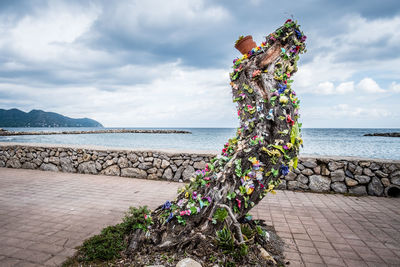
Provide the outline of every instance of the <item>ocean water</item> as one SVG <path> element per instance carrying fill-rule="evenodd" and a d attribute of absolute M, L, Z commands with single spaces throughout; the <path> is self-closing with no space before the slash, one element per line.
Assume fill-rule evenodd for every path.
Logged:
<path fill-rule="evenodd" d="M 227 140 L 235 135 L 236 129 L 232 128 L 173 128 L 175 129 L 192 131 L 192 134 L 135 134 L 129 133 L 107 134 L 52 135 L 12 136 L 0 136 L 0 142 L 44 143 L 55 144 L 92 145 L 110 147 L 139 148 L 164 149 L 205 150 L 211 150 L 220 151 Z M 400 138 L 386 137 L 367 137 L 362 135 L 367 133 L 386 132 L 399 132 L 400 128 L 394 129 L 369 129 L 317 128 L 303 128 L 302 133 L 304 145 L 300 152 L 303 155 L 325 155 L 354 156 L 370 158 L 374 158 L 395 159 L 400 160 Z M 80 130 L 94 130 L 99 128 L 4 128 L 11 131 L 57 131 Z"/>

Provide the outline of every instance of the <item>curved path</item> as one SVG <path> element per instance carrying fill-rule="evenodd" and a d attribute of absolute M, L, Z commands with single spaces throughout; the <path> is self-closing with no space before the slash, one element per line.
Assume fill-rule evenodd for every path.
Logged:
<path fill-rule="evenodd" d="M 95 175 L 87 175 L 0 168 L 0 266 L 50 266 L 59 265 L 75 252 L 74 248 L 86 238 L 99 232 L 104 226 L 118 223 L 130 205 L 146 205 L 153 208 L 168 199 L 174 198 L 176 190 L 183 184 Z M 285 253 L 292 266 L 400 266 L 400 199 L 395 199 L 372 197 L 351 197 L 336 195 L 279 191 L 276 195 L 267 196 L 252 212 L 255 217 L 265 219 L 268 224 L 273 224 L 281 237 L 285 240 Z"/>

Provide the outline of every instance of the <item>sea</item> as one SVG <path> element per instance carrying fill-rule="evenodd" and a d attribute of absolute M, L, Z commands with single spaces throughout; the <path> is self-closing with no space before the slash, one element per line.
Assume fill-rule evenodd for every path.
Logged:
<path fill-rule="evenodd" d="M 161 149 L 215 151 L 220 151 L 229 138 L 234 137 L 236 132 L 236 128 L 156 128 L 159 129 L 173 129 L 190 131 L 193 134 L 139 134 L 129 133 L 95 134 L 57 135 L 37 135 L 15 136 L 0 136 L 0 142 L 40 143 L 55 144 L 90 145 L 106 147 L 114 147 L 142 149 Z M 400 132 L 400 128 L 395 129 L 371 128 L 302 128 L 302 135 L 304 143 L 300 151 L 300 155 L 358 156 L 356 157 L 371 158 L 393 159 L 400 160 L 400 138 L 390 137 L 362 136 L 369 133 Z M 155 128 L 86 128 L 82 127 L 76 128 L 72 127 L 64 128 L 56 127 L 58 128 L 3 128 L 10 131 L 63 131 L 107 129 L 157 129 Z"/>

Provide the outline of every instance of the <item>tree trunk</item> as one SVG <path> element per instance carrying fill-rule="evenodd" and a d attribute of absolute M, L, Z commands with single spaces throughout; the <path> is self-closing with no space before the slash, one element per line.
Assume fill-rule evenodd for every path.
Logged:
<path fill-rule="evenodd" d="M 295 93 L 291 88 L 291 77 L 297 70 L 296 63 L 300 54 L 305 51 L 305 37 L 296 22 L 288 20 L 284 25 L 266 37 L 266 41 L 241 59 L 235 60 L 231 77 L 231 83 L 234 101 L 237 105 L 238 114 L 240 118 L 240 127 L 237 131 L 237 136 L 227 142 L 221 155 L 217 156 L 204 170 L 196 172 L 189 185 L 181 189 L 177 198 L 173 201 L 169 201 L 152 212 L 153 225 L 144 236 L 140 231 L 132 235 L 129 249 L 131 253 L 140 250 L 147 244 L 157 251 L 196 249 L 200 244 L 213 243 L 217 238 L 216 233 L 224 228 L 231 233 L 236 247 L 245 244 L 249 238 L 242 233 L 241 223 L 248 222 L 247 215 L 251 208 L 258 204 L 266 194 L 271 192 L 280 182 L 279 178 L 287 174 L 290 168 L 296 168 L 298 151 L 301 144 L 298 108 L 299 103 Z"/>

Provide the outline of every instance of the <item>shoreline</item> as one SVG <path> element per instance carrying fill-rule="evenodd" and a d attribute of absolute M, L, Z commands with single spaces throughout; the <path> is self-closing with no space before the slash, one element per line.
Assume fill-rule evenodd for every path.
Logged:
<path fill-rule="evenodd" d="M 193 134 L 189 131 L 179 130 L 171 130 L 163 129 L 165 130 L 160 129 L 156 130 L 146 129 L 140 130 L 142 129 L 108 129 L 104 130 L 81 131 L 55 131 L 51 132 L 37 131 L 30 132 L 20 131 L 16 131 L 0 130 L 0 136 L 10 136 L 33 135 L 53 135 L 74 134 L 92 134 L 115 133 L 134 133 L 157 134 Z"/>

